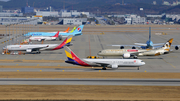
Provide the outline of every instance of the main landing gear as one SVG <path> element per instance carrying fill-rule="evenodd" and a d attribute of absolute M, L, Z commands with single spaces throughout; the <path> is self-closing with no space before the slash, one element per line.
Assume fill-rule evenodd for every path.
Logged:
<path fill-rule="evenodd" d="M 35 53 L 39 54 L 42 52 L 39 51 Z"/>
<path fill-rule="evenodd" d="M 136 69 L 139 70 L 141 68 L 139 67 Z"/>
<path fill-rule="evenodd" d="M 103 66 L 102 70 L 106 70 L 106 68 L 107 67 Z"/>

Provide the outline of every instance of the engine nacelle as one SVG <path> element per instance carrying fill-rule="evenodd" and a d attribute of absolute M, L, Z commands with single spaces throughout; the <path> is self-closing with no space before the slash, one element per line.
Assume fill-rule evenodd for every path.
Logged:
<path fill-rule="evenodd" d="M 113 69 L 118 68 L 118 65 L 113 64 L 111 67 L 111 68 L 115 68 Z"/>
<path fill-rule="evenodd" d="M 39 43 L 41 40 L 42 39 L 38 39 Z"/>
<path fill-rule="evenodd" d="M 132 49 L 136 49 L 135 45 L 134 47 L 133 45 Z"/>
<path fill-rule="evenodd" d="M 175 46 L 175 49 L 178 50 L 180 48 L 177 46 Z"/>
<path fill-rule="evenodd" d="M 109 68 L 116 69 L 118 68 L 118 65 L 116 64 L 112 64 L 114 65 L 110 65 L 106 66 Z"/>
<path fill-rule="evenodd" d="M 130 58 L 131 55 L 129 53 L 125 53 L 124 55 L 123 53 L 123 58 Z"/>
<path fill-rule="evenodd" d="M 120 46 L 120 49 L 124 49 L 124 46 Z"/>
<path fill-rule="evenodd" d="M 26 49 L 26 52 L 32 52 L 32 49 Z"/>

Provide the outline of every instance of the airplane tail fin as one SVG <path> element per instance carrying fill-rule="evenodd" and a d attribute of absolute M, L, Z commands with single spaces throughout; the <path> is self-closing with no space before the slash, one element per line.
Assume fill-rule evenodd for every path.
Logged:
<path fill-rule="evenodd" d="M 64 47 L 66 55 L 68 60 L 66 61 L 65 62 L 77 65 L 86 66 L 90 66 L 90 65 L 86 63 L 77 56 L 69 47 L 66 46 Z"/>
<path fill-rule="evenodd" d="M 72 39 L 73 35 L 69 35 L 62 43 L 53 49 L 54 50 L 60 49 L 67 45 L 67 46 L 72 45 L 70 43 Z"/>
<path fill-rule="evenodd" d="M 149 41 L 151 41 L 151 27 L 149 27 Z"/>
<path fill-rule="evenodd" d="M 77 28 L 76 29 L 73 33 L 76 34 L 82 34 L 82 32 L 84 25 L 81 25 Z M 76 36 L 76 35 L 75 34 L 75 36 Z"/>
<path fill-rule="evenodd" d="M 76 25 L 71 31 L 70 33 L 74 32 L 75 28 L 76 30 Z"/>
<path fill-rule="evenodd" d="M 67 34 L 70 28 L 69 26 L 66 30 L 66 31 L 63 32 L 67 32 Z"/>
<path fill-rule="evenodd" d="M 168 49 L 169 50 L 173 41 L 173 38 L 170 39 L 164 44 L 162 48 L 164 49 Z"/>
<path fill-rule="evenodd" d="M 59 35 L 59 31 L 53 36 L 54 37 L 58 37 Z"/>

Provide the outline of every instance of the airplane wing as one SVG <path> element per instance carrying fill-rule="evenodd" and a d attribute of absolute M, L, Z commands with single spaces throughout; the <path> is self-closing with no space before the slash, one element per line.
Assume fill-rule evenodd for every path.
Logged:
<path fill-rule="evenodd" d="M 28 48 L 28 50 L 34 51 L 39 50 L 43 48 L 46 48 L 50 46 L 48 45 L 44 46 L 42 46 L 34 48 Z"/>
<path fill-rule="evenodd" d="M 153 44 L 153 46 L 159 46 L 160 44 L 161 48 L 163 44 L 164 46 L 164 43 L 155 43 L 157 44 Z"/>
<path fill-rule="evenodd" d="M 170 46 L 175 46 L 180 47 L 180 45 L 172 45 Z"/>
<path fill-rule="evenodd" d="M 100 61 L 102 62 L 94 62 L 94 63 L 106 66 L 108 65 L 112 65 L 111 64 L 107 64 L 107 62 L 106 62 Z"/>
<path fill-rule="evenodd" d="M 148 45 L 144 43 L 134 43 L 135 45 L 146 46 Z"/>
<path fill-rule="evenodd" d="M 141 48 L 141 46 L 138 46 L 138 45 L 110 45 L 111 46 L 121 47 L 121 46 L 129 46 L 129 47 L 133 47 L 134 46 L 135 47 Z M 108 45 L 109 46 L 109 45 Z"/>

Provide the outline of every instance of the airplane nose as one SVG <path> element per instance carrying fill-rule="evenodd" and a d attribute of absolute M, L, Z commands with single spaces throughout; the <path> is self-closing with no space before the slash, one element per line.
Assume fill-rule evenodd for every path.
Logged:
<path fill-rule="evenodd" d="M 145 62 L 142 62 L 143 65 L 145 65 Z"/>

